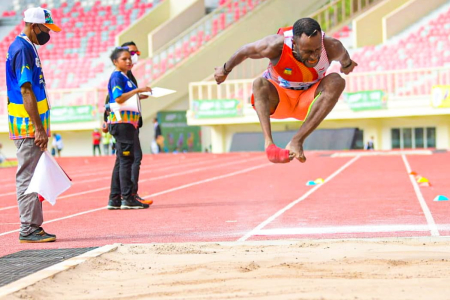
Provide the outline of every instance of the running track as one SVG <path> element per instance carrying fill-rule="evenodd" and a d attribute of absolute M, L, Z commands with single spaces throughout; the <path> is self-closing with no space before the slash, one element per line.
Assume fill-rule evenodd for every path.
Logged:
<path fill-rule="evenodd" d="M 307 164 L 293 162 L 283 165 L 270 164 L 262 153 L 146 155 L 141 166 L 140 195 L 154 200 L 154 204 L 147 210 L 106 211 L 113 157 L 59 158 L 59 163 L 73 179 L 73 186 L 59 198 L 55 207 L 44 201 L 44 227 L 48 232 L 57 234 L 57 242 L 42 244 L 19 244 L 18 239 L 19 223 L 14 184 L 15 168 L 0 169 L 0 256 L 28 249 L 72 248 L 98 246 L 115 243 L 149 243 L 262 240 L 313 238 L 344 238 L 442 236 L 450 236 L 450 201 L 433 202 L 435 195 L 450 195 L 450 188 L 448 172 L 450 168 L 450 153 L 437 153 L 430 155 L 395 155 L 359 156 L 365 152 L 355 152 L 353 157 L 332 157 L 327 152 L 309 152 Z M 413 177 L 408 174 L 411 169 L 432 181 L 433 187 L 418 187 Z M 306 182 L 320 177 L 326 180 L 324 184 L 306 187 Z"/>

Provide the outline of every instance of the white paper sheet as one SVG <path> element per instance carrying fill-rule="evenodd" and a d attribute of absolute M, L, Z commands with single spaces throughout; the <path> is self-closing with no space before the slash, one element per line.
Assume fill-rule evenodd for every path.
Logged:
<path fill-rule="evenodd" d="M 140 102 L 138 94 L 133 96 L 128 99 L 128 100 L 121 104 L 115 103 L 111 103 L 110 106 L 111 111 L 113 111 L 118 121 L 121 121 L 120 111 L 127 111 L 140 112 L 141 110 Z"/>
<path fill-rule="evenodd" d="M 34 192 L 40 195 L 51 204 L 54 205 L 58 196 L 69 188 L 70 188 L 72 184 L 70 179 L 47 150 L 42 153 L 28 188 L 25 193 L 26 194 L 32 193 Z"/>
<path fill-rule="evenodd" d="M 174 90 L 172 90 L 164 88 L 156 87 L 152 87 L 152 92 L 145 92 L 140 94 L 145 95 L 156 98 L 165 96 L 177 92 Z"/>

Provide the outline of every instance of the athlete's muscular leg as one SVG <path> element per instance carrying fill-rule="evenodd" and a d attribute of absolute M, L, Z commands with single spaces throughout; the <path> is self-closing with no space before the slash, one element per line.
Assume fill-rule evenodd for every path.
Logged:
<path fill-rule="evenodd" d="M 265 141 L 265 148 L 274 143 L 273 142 L 271 131 L 270 115 L 273 114 L 279 102 L 278 94 L 276 88 L 266 79 L 262 77 L 258 77 L 258 78 L 254 80 L 253 85 L 254 103 L 255 107 L 262 129 Z"/>
<path fill-rule="evenodd" d="M 279 103 L 279 99 L 277 91 L 275 87 L 266 79 L 262 77 L 258 77 L 253 83 L 253 87 L 254 103 L 257 114 L 260 122 L 264 137 L 265 141 L 265 145 L 266 153 L 269 146 L 273 147 L 274 142 L 273 142 L 271 130 L 270 115 L 274 113 Z M 280 152 L 284 150 L 277 148 L 279 149 L 271 149 L 268 155 L 270 161 L 275 162 L 281 162 L 278 156 L 281 155 L 285 157 L 289 154 L 289 160 L 286 159 L 282 162 L 288 162 L 294 158 L 294 154 L 288 153 L 290 154 L 282 153 L 279 154 L 275 152 Z"/>
<path fill-rule="evenodd" d="M 338 73 L 333 73 L 324 77 L 315 92 L 315 98 L 320 92 L 321 94 L 319 97 L 314 103 L 306 120 L 292 139 L 287 148 L 295 155 L 295 158 L 302 162 L 306 161 L 303 151 L 303 143 L 306 138 L 323 120 L 330 112 L 337 102 L 345 87 L 345 81 Z"/>

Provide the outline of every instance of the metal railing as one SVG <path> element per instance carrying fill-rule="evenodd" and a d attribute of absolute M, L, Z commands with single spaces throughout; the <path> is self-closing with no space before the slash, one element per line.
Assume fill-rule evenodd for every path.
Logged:
<path fill-rule="evenodd" d="M 335 29 L 340 26 L 345 24 L 357 14 L 361 12 L 367 8 L 371 4 L 383 1 L 384 0 L 336 0 L 325 6 L 314 13 L 310 17 L 316 20 L 321 26 L 322 30 L 326 32 Z"/>
<path fill-rule="evenodd" d="M 353 92 L 369 90 L 382 90 L 390 97 L 398 98 L 414 96 L 424 96 L 431 95 L 432 85 L 450 85 L 450 67 L 443 67 L 441 68 L 435 68 L 411 70 L 403 70 L 379 72 L 361 73 L 353 73 L 344 77 L 346 81 L 346 87 L 344 92 Z M 194 82 L 189 84 L 189 92 L 190 108 L 193 100 L 232 99 L 242 100 L 244 105 L 250 105 L 252 90 L 252 86 L 254 79 L 243 79 L 241 80 L 228 80 L 217 86 L 216 81 L 200 82 Z"/>
<path fill-rule="evenodd" d="M 432 86 L 435 85 L 446 85 L 450 84 L 450 67 L 441 67 L 439 68 L 427 68 L 411 70 L 402 70 L 375 72 L 355 73 L 346 76 L 346 92 L 353 92 L 367 90 L 382 90 L 390 96 L 394 96 L 398 97 L 416 95 L 430 95 Z"/>
<path fill-rule="evenodd" d="M 353 92 L 369 90 L 382 90 L 391 98 L 404 98 L 412 96 L 416 96 L 431 95 L 431 90 L 433 85 L 450 85 L 450 67 L 442 67 L 440 68 L 434 68 L 411 70 L 402 70 L 378 72 L 358 73 L 353 73 L 347 76 L 343 76 L 346 80 L 346 85 L 345 92 Z M 228 80 L 218 86 L 215 81 L 194 82 L 189 84 L 189 94 L 190 106 L 193 100 L 228 99 L 237 99 L 242 100 L 244 104 L 250 105 L 252 91 L 253 79 L 243 79 L 239 80 Z M 104 103 L 107 93 L 107 89 L 89 88 L 84 89 L 57 89 L 49 91 L 50 105 L 55 106 L 88 105 L 94 105 L 101 113 L 104 109 Z M 6 92 L 2 91 L 0 94 L 0 115 L 7 115 L 7 101 Z"/>

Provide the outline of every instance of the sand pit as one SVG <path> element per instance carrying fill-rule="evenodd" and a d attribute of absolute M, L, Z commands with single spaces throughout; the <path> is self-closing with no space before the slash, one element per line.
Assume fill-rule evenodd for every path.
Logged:
<path fill-rule="evenodd" d="M 446 238 L 421 238 L 401 239 L 352 240 L 309 240 L 233 243 L 198 243 L 121 245 L 114 251 L 89 260 L 73 268 L 41 281 L 6 297 L 3 299 L 396 299 L 450 299 L 450 240 Z"/>

